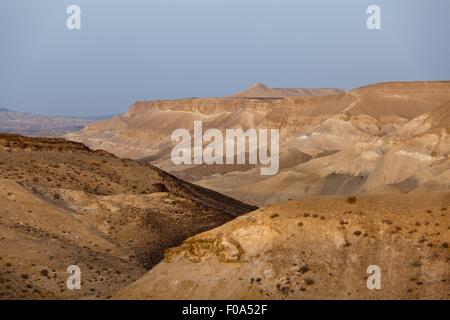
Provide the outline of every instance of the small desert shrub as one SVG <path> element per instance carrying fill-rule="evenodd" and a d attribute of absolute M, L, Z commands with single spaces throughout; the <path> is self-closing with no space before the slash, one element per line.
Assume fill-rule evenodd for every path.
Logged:
<path fill-rule="evenodd" d="M 411 265 L 414 267 L 421 267 L 422 265 L 423 264 L 419 261 L 413 261 Z"/>
<path fill-rule="evenodd" d="M 355 196 L 351 196 L 347 198 L 346 201 L 348 203 L 352 204 L 356 202 L 357 198 Z"/>
<path fill-rule="evenodd" d="M 156 183 L 154 184 L 153 185 L 153 186 L 156 190 L 156 192 L 169 192 L 169 191 L 165 184 L 161 183 Z"/>

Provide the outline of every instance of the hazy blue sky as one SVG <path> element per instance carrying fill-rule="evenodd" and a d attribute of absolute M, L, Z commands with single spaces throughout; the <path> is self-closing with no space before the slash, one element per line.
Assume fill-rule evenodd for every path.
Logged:
<path fill-rule="evenodd" d="M 381 81 L 402 80 L 427 80 L 450 79 L 450 0 L 162 0 L 26 0 L 0 0 L 0 106 L 16 110 L 45 114 L 83 115 L 87 116 L 125 112 L 134 101 L 197 96 L 220 96 L 229 95 L 256 82 L 262 82 L 274 87 L 333 87 L 350 88 Z M 371 4 L 378 4 L 382 10 L 382 31 L 369 31 L 366 26 L 366 9 Z M 80 5 L 82 12 L 82 30 L 71 31 L 66 28 L 66 8 L 71 4 Z"/>

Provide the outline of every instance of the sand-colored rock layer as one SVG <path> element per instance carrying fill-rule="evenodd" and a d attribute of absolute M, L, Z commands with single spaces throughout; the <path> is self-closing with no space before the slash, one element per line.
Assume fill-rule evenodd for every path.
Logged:
<path fill-rule="evenodd" d="M 212 99 L 189 99 L 135 103 L 123 116 L 89 125 L 81 132 L 68 135 L 69 139 L 82 142 L 95 149 L 102 149 L 123 157 L 142 158 L 180 178 L 247 202 L 259 205 L 320 195 L 380 194 L 420 192 L 439 190 L 449 190 L 450 172 L 450 104 L 450 81 L 410 82 L 382 83 L 330 95 L 275 98 L 271 99 L 236 97 Z M 173 165 L 170 156 L 174 144 L 170 138 L 173 131 L 179 128 L 193 129 L 193 121 L 202 121 L 204 130 L 215 127 L 223 131 L 229 128 L 280 129 L 280 167 L 276 176 L 261 176 L 259 165 Z"/>

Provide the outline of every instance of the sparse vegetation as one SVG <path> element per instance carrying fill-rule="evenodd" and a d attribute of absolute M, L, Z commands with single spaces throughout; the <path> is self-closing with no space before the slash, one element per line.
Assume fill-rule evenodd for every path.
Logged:
<path fill-rule="evenodd" d="M 355 196 L 351 196 L 347 198 L 346 201 L 347 203 L 352 204 L 356 202 L 357 198 Z"/>

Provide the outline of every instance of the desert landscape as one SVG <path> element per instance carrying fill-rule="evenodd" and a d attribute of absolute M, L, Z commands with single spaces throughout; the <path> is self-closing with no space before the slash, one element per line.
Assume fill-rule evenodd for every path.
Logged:
<path fill-rule="evenodd" d="M 351 90 L 335 89 L 271 88 L 259 83 L 228 97 L 148 101 L 135 102 L 125 114 L 87 124 L 82 130 L 67 130 L 62 138 L 34 137 L 4 133 L 0 137 L 0 299 L 450 299 L 450 81 L 379 83 Z M 271 128 L 280 129 L 280 169 L 277 175 L 260 176 L 259 165 L 220 164 L 175 165 L 171 160 L 171 133 L 178 128 L 192 128 L 193 121 L 202 121 L 206 128 L 230 129 Z M 82 290 L 69 290 L 66 286 L 68 265 L 78 265 L 82 271 Z M 381 290 L 369 290 L 366 286 L 369 265 L 380 266 L 383 277 Z"/>
<path fill-rule="evenodd" d="M 267 206 L 249 214 L 239 217 L 220 227 L 187 239 L 182 246 L 168 250 L 163 261 L 144 276 L 118 293 L 114 298 L 123 299 L 231 299 L 235 300 L 286 299 L 450 299 L 449 243 L 450 237 L 449 211 L 450 191 L 412 195 L 390 196 L 364 196 L 360 198 L 331 197 L 315 198 Z M 383 273 L 382 290 L 368 290 L 366 286 L 367 276 L 366 270 L 369 265 L 379 265 Z"/>
<path fill-rule="evenodd" d="M 121 157 L 144 160 L 180 178 L 258 206 L 317 195 L 381 194 L 420 192 L 450 189 L 449 157 L 450 147 L 449 127 L 450 111 L 450 82 L 438 82 L 380 83 L 348 91 L 336 89 L 270 89 L 260 83 L 232 97 L 209 99 L 193 99 L 169 101 L 137 102 L 123 115 L 88 125 L 82 131 L 66 134 L 67 139 L 80 142 L 94 149 L 102 149 Z M 243 128 L 275 128 L 280 130 L 280 173 L 274 176 L 260 176 L 258 166 L 240 165 L 203 165 L 175 166 L 170 159 L 173 144 L 170 139 L 171 132 L 177 128 L 192 128 L 192 122 L 202 120 L 204 128 Z"/>
<path fill-rule="evenodd" d="M 61 139 L 41 138 L 29 138 L 16 135 L 0 134 L 0 295 L 2 299 L 63 298 L 104 299 L 110 297 L 120 288 L 137 279 L 162 259 L 165 249 L 181 244 L 184 239 L 227 222 L 239 215 L 252 211 L 256 208 L 205 189 L 182 181 L 146 163 L 121 159 L 102 151 L 92 151 L 83 145 Z M 82 289 L 71 291 L 66 288 L 67 268 L 71 265 L 78 265 L 83 272 Z"/>

